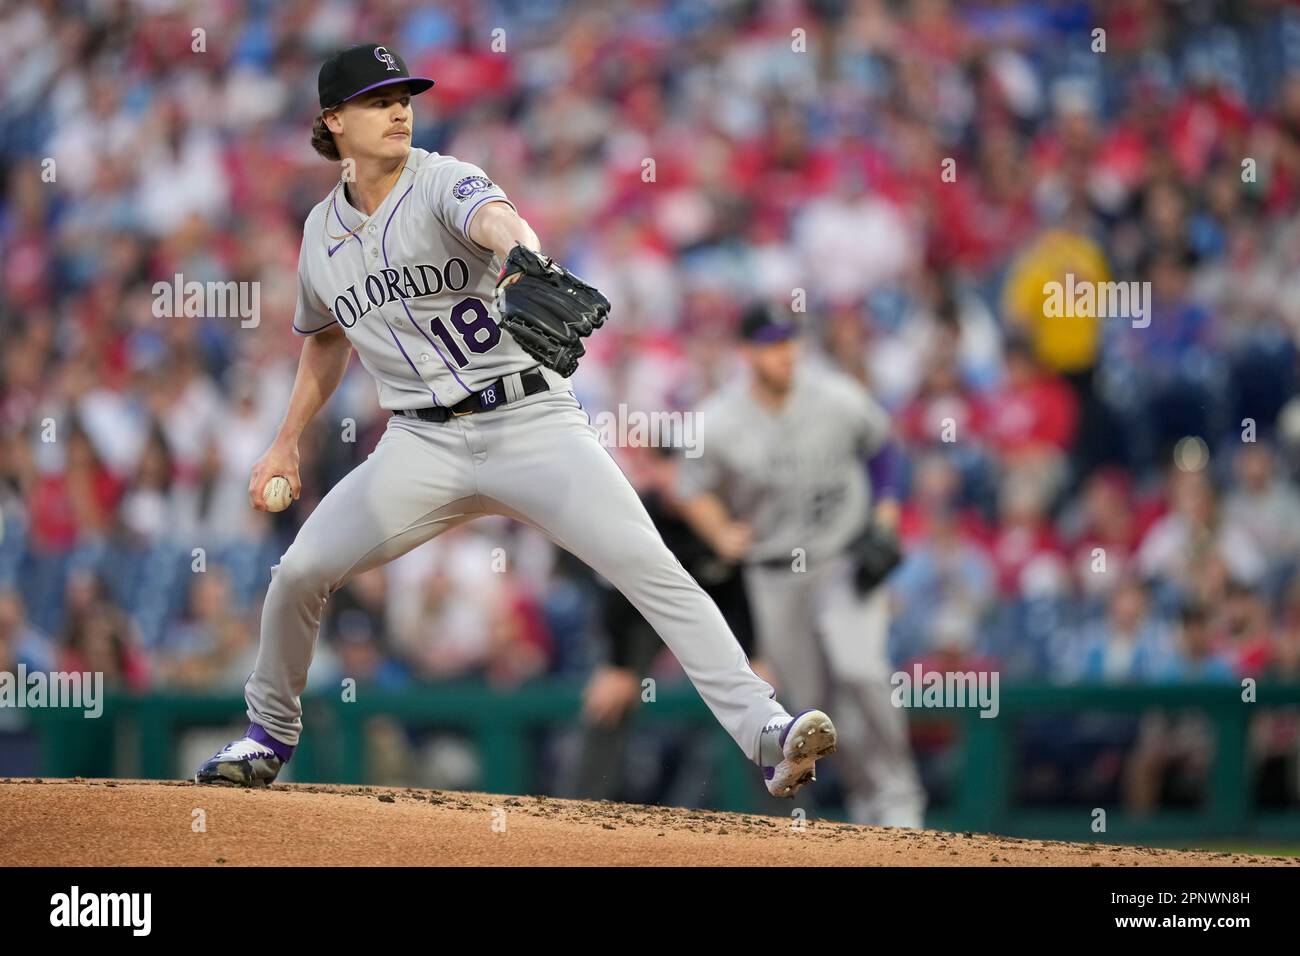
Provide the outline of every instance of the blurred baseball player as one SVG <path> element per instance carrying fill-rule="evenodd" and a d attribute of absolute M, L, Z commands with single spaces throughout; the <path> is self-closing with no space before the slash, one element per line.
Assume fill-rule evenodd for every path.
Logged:
<path fill-rule="evenodd" d="M 799 368 L 795 322 L 791 312 L 761 305 L 746 313 L 741 322 L 742 350 L 750 370 L 750 378 L 713 396 L 701 409 L 702 455 L 682 461 L 677 487 L 687 519 L 718 553 L 743 564 L 757 636 L 757 658 L 768 666 L 782 695 L 795 703 L 830 698 L 836 703 L 845 760 L 841 766 L 849 791 L 849 809 L 856 822 L 920 827 L 925 798 L 912 761 L 904 715 L 890 703 L 887 593 L 878 586 L 901 558 L 894 534 L 899 512 L 891 474 L 896 456 L 886 413 L 861 386 L 843 374 Z"/>
<path fill-rule="evenodd" d="M 294 332 L 306 337 L 288 409 L 275 441 L 253 468 L 248 492 L 254 508 L 266 510 L 262 492 L 272 478 L 282 475 L 300 496 L 298 437 L 341 382 L 353 349 L 376 382 L 381 405 L 394 413 L 373 453 L 325 495 L 273 570 L 264 605 L 257 667 L 245 685 L 250 729 L 198 769 L 196 783 L 270 783 L 291 756 L 302 729 L 300 704 L 326 598 L 353 576 L 390 561 L 448 529 L 482 514 L 508 515 L 531 524 L 621 589 L 672 650 L 714 714 L 749 758 L 764 767 L 771 792 L 789 796 L 812 779 L 815 761 L 835 750 L 836 732 L 827 715 L 814 709 L 791 718 L 750 665 L 717 608 L 666 548 L 631 486 L 603 447 L 567 382 L 585 351 L 581 339 L 603 323 L 610 305 L 600 293 L 538 252 L 539 239 L 482 168 L 411 146 L 411 97 L 432 87 L 434 81 L 412 76 L 392 49 L 366 43 L 334 54 L 319 71 L 320 114 L 313 131 L 313 146 L 327 159 L 344 161 L 344 176 L 306 219 L 300 254 Z"/>

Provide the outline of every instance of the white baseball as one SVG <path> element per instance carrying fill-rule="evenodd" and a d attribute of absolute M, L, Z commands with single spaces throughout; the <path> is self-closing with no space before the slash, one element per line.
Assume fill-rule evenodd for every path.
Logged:
<path fill-rule="evenodd" d="M 292 494 L 291 487 L 287 479 L 282 476 L 274 476 L 265 485 L 263 491 L 263 498 L 269 512 L 279 512 L 284 510 L 292 503 Z"/>

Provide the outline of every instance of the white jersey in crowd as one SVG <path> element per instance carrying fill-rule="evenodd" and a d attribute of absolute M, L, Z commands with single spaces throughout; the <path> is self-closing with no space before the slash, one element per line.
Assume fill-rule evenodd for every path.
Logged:
<path fill-rule="evenodd" d="M 299 292 L 293 330 L 304 337 L 339 324 L 377 385 L 380 405 L 388 410 L 453 405 L 502 377 L 537 365 L 499 325 L 492 298 L 500 263 L 494 253 L 469 239 L 469 224 L 489 201 L 510 201 L 477 165 L 412 147 L 396 185 L 371 216 L 364 216 L 350 204 L 342 182 L 309 213 L 305 225 L 299 261 Z M 554 387 L 559 374 L 544 370 Z"/>

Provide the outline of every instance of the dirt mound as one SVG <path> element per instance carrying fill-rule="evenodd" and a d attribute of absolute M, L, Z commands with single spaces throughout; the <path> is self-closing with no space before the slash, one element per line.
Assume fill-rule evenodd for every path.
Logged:
<path fill-rule="evenodd" d="M 1188 865 L 1262 863 L 1298 864 L 1297 859 L 1011 839 L 974 834 L 898 830 L 810 820 L 799 831 L 785 818 L 611 803 L 375 787 L 279 785 L 263 790 L 199 787 L 185 781 L 0 780 L 0 866 L 41 865 L 660 865 Z"/>

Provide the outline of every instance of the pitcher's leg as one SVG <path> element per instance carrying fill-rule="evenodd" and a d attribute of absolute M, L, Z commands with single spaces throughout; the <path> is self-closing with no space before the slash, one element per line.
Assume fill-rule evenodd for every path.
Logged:
<path fill-rule="evenodd" d="M 305 686 L 327 596 L 355 575 L 389 561 L 478 513 L 468 458 L 458 430 L 444 426 L 393 419 L 372 455 L 343 479 L 321 500 L 273 571 L 262 612 L 260 645 L 255 671 L 244 686 L 249 718 L 284 744 L 296 745 L 301 729 L 300 696 Z"/>
<path fill-rule="evenodd" d="M 479 470 L 479 483 L 485 508 L 529 522 L 602 575 L 627 597 L 672 651 L 715 716 L 750 759 L 758 764 L 760 734 L 768 721 L 785 713 L 771 686 L 752 672 L 748 659 L 717 608 L 663 542 L 632 486 L 600 443 L 575 401 L 558 399 L 513 412 L 504 435 L 489 438 L 488 466 Z"/>

